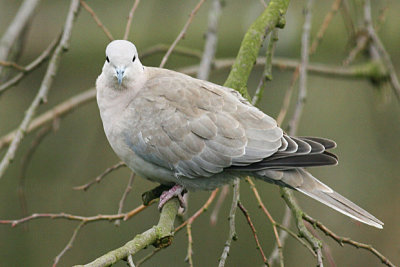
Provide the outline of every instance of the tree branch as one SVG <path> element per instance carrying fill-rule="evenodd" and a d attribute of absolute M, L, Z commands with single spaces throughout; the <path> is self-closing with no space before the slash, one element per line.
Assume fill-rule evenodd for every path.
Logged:
<path fill-rule="evenodd" d="M 328 236 L 330 237 L 337 242 L 341 246 L 343 246 L 343 244 L 347 244 L 353 246 L 357 248 L 361 248 L 369 251 L 372 253 L 381 260 L 381 262 L 388 266 L 392 267 L 396 267 L 395 266 L 391 261 L 370 245 L 354 241 L 351 239 L 346 237 L 342 237 L 336 234 L 320 222 L 314 219 L 308 215 L 303 213 L 303 219 L 307 221 L 313 226 L 318 228 L 319 229 Z"/>
<path fill-rule="evenodd" d="M 205 0 L 200 0 L 193 10 L 189 16 L 189 18 L 181 31 L 170 47 L 167 52 L 164 56 L 161 62 L 159 67 L 162 68 L 164 67 L 170 55 L 177 44 L 184 36 L 185 35 L 187 30 L 193 19 L 196 14 Z"/>
<path fill-rule="evenodd" d="M 67 50 L 69 45 L 69 41 L 71 34 L 73 23 L 78 13 L 79 9 L 79 0 L 72 0 L 64 28 L 63 34 L 61 40 L 59 44 L 56 48 L 50 60 L 49 65 L 38 92 L 27 111 L 26 110 L 25 116 L 20 125 L 9 147 L 0 164 L 0 178 L 3 176 L 6 170 L 13 159 L 18 148 L 20 143 L 25 135 L 27 129 L 39 105 L 47 101 L 47 95 L 49 91 L 54 78 L 58 68 L 60 57 L 62 52 Z"/>
<path fill-rule="evenodd" d="M 298 229 L 300 237 L 302 237 L 306 239 L 306 240 L 312 247 L 317 256 L 317 266 L 321 267 L 323 266 L 322 257 L 322 252 L 321 248 L 322 246 L 321 241 L 312 236 L 306 228 L 302 219 L 304 214 L 300 207 L 297 204 L 293 198 L 292 193 L 289 189 L 280 187 L 280 191 L 282 196 L 291 210 L 294 217 L 296 221 L 296 225 Z"/>
<path fill-rule="evenodd" d="M 237 240 L 237 237 L 235 223 L 235 219 L 236 209 L 237 209 L 240 196 L 240 183 L 239 178 L 235 178 L 234 182 L 233 197 L 232 203 L 228 219 L 229 221 L 229 232 L 228 239 L 226 240 L 224 248 L 221 256 L 219 260 L 219 267 L 224 267 L 225 265 L 226 260 L 229 254 L 231 244 L 232 240 Z"/>
<path fill-rule="evenodd" d="M 206 39 L 205 46 L 202 58 L 199 66 L 199 70 L 197 76 L 197 78 L 204 80 L 208 79 L 211 68 L 212 62 L 214 59 L 216 51 L 218 38 L 217 34 L 219 18 L 221 13 L 222 5 L 221 0 L 213 0 L 209 13 L 208 24 L 208 30 L 206 34 Z"/>
<path fill-rule="evenodd" d="M 19 53 L 22 46 L 22 42 L 25 31 L 29 24 L 29 22 L 33 16 L 37 7 L 41 0 L 24 0 L 21 5 L 16 15 L 3 35 L 0 41 L 0 60 L 3 61 L 9 60 L 14 61 Z M 0 66 L 0 81 L 2 81 L 4 76 L 3 68 L 4 67 Z"/>
<path fill-rule="evenodd" d="M 176 215 L 178 211 L 179 206 L 179 202 L 177 198 L 173 198 L 164 205 L 160 214 L 160 218 L 158 224 L 141 234 L 136 235 L 134 239 L 128 242 L 123 246 L 115 250 L 111 251 L 104 255 L 98 258 L 92 262 L 85 265 L 77 265 L 76 267 L 80 266 L 91 267 L 109 266 L 117 262 L 126 258 L 130 255 L 134 255 L 135 254 L 150 244 L 153 244 L 157 247 L 164 247 L 168 246 L 172 242 L 173 232 L 173 226 Z"/>
<path fill-rule="evenodd" d="M 271 0 L 268 6 L 250 27 L 246 33 L 242 41 L 238 54 L 227 79 L 224 86 L 238 90 L 244 97 L 248 98 L 247 85 L 248 78 L 257 58 L 260 47 L 266 35 L 270 33 L 275 27 L 283 27 L 284 17 L 288 7 L 289 0 Z"/>
<path fill-rule="evenodd" d="M 36 59 L 26 66 L 21 68 L 23 68 L 23 70 L 12 78 L 0 86 L 0 95 L 3 93 L 12 86 L 15 85 L 26 75 L 36 69 L 44 63 L 49 57 L 58 43 L 59 43 L 61 35 L 58 35 L 50 44 Z"/>

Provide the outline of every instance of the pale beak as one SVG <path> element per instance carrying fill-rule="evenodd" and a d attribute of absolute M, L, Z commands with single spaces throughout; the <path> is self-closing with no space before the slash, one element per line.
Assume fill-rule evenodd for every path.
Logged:
<path fill-rule="evenodd" d="M 116 76 L 118 80 L 119 85 L 121 85 L 123 78 L 124 78 L 125 68 L 116 68 Z"/>

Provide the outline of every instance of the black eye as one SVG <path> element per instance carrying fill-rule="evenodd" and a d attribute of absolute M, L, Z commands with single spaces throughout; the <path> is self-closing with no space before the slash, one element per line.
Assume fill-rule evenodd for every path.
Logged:
<path fill-rule="evenodd" d="M 108 57 L 109 56 L 106 56 L 106 60 L 109 64 L 110 61 Z"/>
<path fill-rule="evenodd" d="M 136 56 L 135 54 L 132 60 L 132 62 L 134 62 L 136 58 Z"/>

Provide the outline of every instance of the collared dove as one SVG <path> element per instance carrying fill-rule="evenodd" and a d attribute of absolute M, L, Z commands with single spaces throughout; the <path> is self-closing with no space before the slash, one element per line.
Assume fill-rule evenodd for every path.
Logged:
<path fill-rule="evenodd" d="M 334 142 L 328 139 L 312 137 L 290 137 L 277 124 L 275 120 L 252 105 L 235 90 L 162 68 L 146 67 L 141 64 L 136 48 L 131 42 L 123 40 L 114 40 L 106 47 L 106 59 L 101 73 L 96 82 L 97 100 L 104 129 L 109 142 L 116 154 L 137 174 L 152 181 L 172 187 L 160 196 L 160 207 L 173 196 L 181 197 L 183 190 L 210 190 L 230 182 L 237 177 L 253 176 L 264 181 L 297 190 L 356 220 L 381 229 L 384 223 L 319 181 L 303 168 L 307 167 L 337 164 L 337 156 L 325 150 L 336 147 Z"/>

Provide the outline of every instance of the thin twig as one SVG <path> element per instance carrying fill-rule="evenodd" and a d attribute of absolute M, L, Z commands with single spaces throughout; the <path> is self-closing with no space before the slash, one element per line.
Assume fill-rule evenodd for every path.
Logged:
<path fill-rule="evenodd" d="M 186 56 L 191 57 L 198 59 L 201 59 L 203 54 L 201 50 L 185 47 L 180 46 L 176 46 L 172 52 L 174 54 Z M 158 44 L 148 48 L 142 52 L 141 51 L 140 58 L 143 59 L 152 56 L 159 53 L 164 53 L 168 51 L 170 47 L 170 45 L 164 44 Z"/>
<path fill-rule="evenodd" d="M 156 202 L 155 198 L 154 200 L 151 201 L 146 205 L 143 204 L 139 206 L 131 211 L 127 213 L 126 214 L 123 218 L 124 221 L 126 221 L 132 217 L 136 215 L 142 211 Z"/>
<path fill-rule="evenodd" d="M 248 212 L 240 201 L 238 201 L 238 206 L 243 213 L 253 233 L 253 235 L 257 245 L 257 248 L 260 252 L 263 259 L 263 262 L 268 266 L 269 266 L 268 261 L 264 253 L 260 243 L 257 235 L 256 230 L 251 220 L 250 216 Z"/>
<path fill-rule="evenodd" d="M 310 233 L 305 226 L 302 218 L 304 213 L 297 204 L 294 199 L 290 190 L 291 189 L 283 188 L 281 186 L 280 191 L 282 196 L 287 204 L 291 210 L 294 217 L 296 221 L 296 225 L 298 229 L 300 237 L 303 237 L 312 247 L 317 257 L 317 266 L 319 267 L 323 267 L 322 254 L 321 245 L 322 247 L 321 241 L 317 239 L 312 235 Z"/>
<path fill-rule="evenodd" d="M 282 267 L 284 266 L 283 255 L 283 247 L 288 236 L 288 230 L 291 231 L 287 228 L 290 226 L 291 218 L 291 210 L 286 206 L 284 214 L 282 221 L 282 224 L 276 223 L 275 225 L 280 228 L 281 228 L 277 237 L 276 237 L 280 242 L 280 244 L 276 243 L 269 257 L 269 264 L 272 266 L 275 261 L 279 259 L 280 262 L 280 266 Z M 307 248 L 311 250 L 312 254 L 315 255 L 314 251 L 305 244 L 303 240 L 299 238 L 300 243 L 304 243 Z M 294 235 L 295 237 L 299 237 L 295 234 Z"/>
<path fill-rule="evenodd" d="M 206 0 L 200 0 L 190 14 L 189 18 L 181 31 L 164 56 L 161 62 L 159 67 L 162 68 L 163 68 L 167 61 L 170 55 L 177 44 L 184 36 L 186 33 L 187 29 L 191 23 L 194 18 L 194 17 L 200 8 L 201 6 L 205 1 Z"/>
<path fill-rule="evenodd" d="M 326 31 L 330 23 L 340 7 L 341 3 L 342 0 L 335 0 L 331 7 L 330 11 L 327 13 L 319 29 L 317 34 L 310 47 L 309 52 L 310 55 L 314 54 Z"/>
<path fill-rule="evenodd" d="M 336 267 L 330 248 L 330 246 L 326 243 L 324 243 L 322 247 L 323 252 L 326 260 L 331 267 Z M 321 240 L 322 240 L 319 235 L 315 228 L 307 221 L 304 220 L 304 223 L 307 229 L 316 239 Z"/>
<path fill-rule="evenodd" d="M 213 191 L 212 192 L 207 200 L 203 206 L 198 210 L 188 219 L 180 225 L 179 226 L 175 228 L 175 232 L 178 232 L 190 222 L 191 223 L 198 218 L 201 214 L 207 210 L 209 206 L 214 200 L 219 190 L 219 188 L 218 188 Z"/>
<path fill-rule="evenodd" d="M 91 181 L 83 185 L 73 187 L 73 189 L 78 190 L 83 190 L 85 191 L 89 189 L 92 185 L 96 183 L 100 183 L 103 178 L 107 175 L 113 171 L 118 169 L 121 167 L 126 166 L 126 164 L 125 163 L 121 161 L 108 168 L 94 179 Z"/>
<path fill-rule="evenodd" d="M 118 214 L 122 213 L 123 207 L 126 199 L 129 193 L 132 189 L 132 185 L 135 177 L 135 173 L 131 172 L 133 173 L 131 174 L 126 188 L 123 194 L 119 203 Z M 120 220 L 116 220 L 114 224 L 117 226 L 121 225 L 120 224 Z"/>
<path fill-rule="evenodd" d="M 27 71 L 26 70 L 25 67 L 17 64 L 18 63 L 6 61 L 0 60 L 0 66 L 6 67 L 10 67 L 15 69 L 16 70 L 23 72 Z"/>
<path fill-rule="evenodd" d="M 208 22 L 208 29 L 206 34 L 206 38 L 203 55 L 199 67 L 199 71 L 196 77 L 203 80 L 208 80 L 209 75 L 211 68 L 212 62 L 215 56 L 217 46 L 218 36 L 217 34 L 219 18 L 221 13 L 222 5 L 221 0 L 213 0 L 209 13 Z"/>
<path fill-rule="evenodd" d="M 274 235 L 276 240 L 277 248 L 278 255 L 280 260 L 280 266 L 282 267 L 284 266 L 283 247 L 283 246 L 280 240 L 281 238 L 278 234 L 278 232 L 276 227 L 277 223 L 273 217 L 271 215 L 263 203 L 260 196 L 258 191 L 254 183 L 250 177 L 247 177 L 246 180 L 249 183 L 254 195 L 255 196 L 259 206 L 263 211 L 264 212 L 271 223 L 273 228 Z M 268 263 L 270 264 L 268 265 L 272 265 L 272 259 L 270 259 Z"/>
<path fill-rule="evenodd" d="M 100 20 L 97 15 L 84 0 L 79 0 L 81 4 L 90 14 L 91 15 L 98 26 L 99 27 L 101 28 L 106 35 L 110 41 L 114 40 L 114 39 L 111 33 L 107 28 Z"/>
<path fill-rule="evenodd" d="M 239 178 L 235 178 L 233 186 L 233 197 L 232 204 L 229 215 L 228 219 L 229 221 L 229 233 L 228 238 L 225 243 L 223 251 L 221 257 L 219 258 L 219 262 L 218 266 L 220 267 L 224 267 L 225 265 L 226 260 L 229 254 L 231 244 L 232 240 L 236 241 L 237 240 L 237 236 L 235 228 L 235 217 L 236 211 L 240 197 L 239 188 L 240 190 L 240 183 Z"/>
<path fill-rule="evenodd" d="M 116 214 L 112 215 L 99 215 L 87 217 L 65 213 L 35 213 L 31 215 L 20 219 L 10 220 L 0 220 L 0 224 L 10 224 L 12 228 L 13 227 L 14 227 L 22 223 L 23 223 L 36 219 L 46 218 L 55 219 L 64 219 L 76 221 L 81 221 L 86 223 L 94 221 L 106 220 L 110 221 L 124 218 L 127 214 L 127 213 Z"/>
<path fill-rule="evenodd" d="M 317 256 L 313 249 L 302 239 L 298 236 L 300 235 L 296 233 L 291 230 L 287 227 L 282 224 L 276 222 L 276 227 L 280 228 L 281 230 L 282 231 L 291 236 L 300 243 L 310 252 L 312 256 L 316 257 Z M 271 258 L 270 261 L 272 262 Z M 290 212 L 290 209 L 289 210 Z"/>
<path fill-rule="evenodd" d="M 341 246 L 343 246 L 343 244 L 347 244 L 353 246 L 357 248 L 361 248 L 366 250 L 369 251 L 380 259 L 382 263 L 386 265 L 391 267 L 395 267 L 395 266 L 388 258 L 383 255 L 377 250 L 371 246 L 371 245 L 358 242 L 346 237 L 342 237 L 336 234 L 328 228 L 325 225 L 306 214 L 303 214 L 303 219 L 307 221 L 312 225 L 315 227 L 315 226 L 328 236 L 330 237 L 337 242 Z"/>
<path fill-rule="evenodd" d="M 389 55 L 379 37 L 376 33 L 371 21 L 371 9 L 370 0 L 364 0 L 364 17 L 366 21 L 366 25 L 368 33 L 372 41 L 379 53 L 381 57 L 382 61 L 384 65 L 388 71 L 391 85 L 398 100 L 400 100 L 400 84 L 396 72 Z"/>
<path fill-rule="evenodd" d="M 375 62 L 368 62 L 357 65 L 354 65 L 350 67 L 334 66 L 329 65 L 325 64 L 316 63 L 308 64 L 307 71 L 313 74 L 325 76 L 329 78 L 334 78 L 339 77 L 343 78 L 358 79 L 360 78 L 365 79 L 369 79 L 373 77 L 378 76 L 378 78 L 383 78 L 387 76 L 385 72 L 377 73 L 377 68 L 380 66 Z M 300 63 L 298 60 L 289 59 L 285 58 L 281 58 L 275 57 L 272 61 L 273 66 L 278 68 L 281 70 L 296 70 Z M 226 58 L 224 59 L 218 59 L 214 60 L 213 65 L 213 70 L 220 70 L 224 69 L 231 68 L 234 63 L 234 58 Z M 194 65 L 177 69 L 178 71 L 189 75 L 196 75 L 199 69 L 199 65 Z M 254 63 L 255 66 L 265 66 L 265 57 L 258 57 Z"/>
<path fill-rule="evenodd" d="M 293 93 L 294 87 L 299 76 L 299 68 L 296 68 L 292 76 L 291 82 L 288 88 L 285 93 L 284 99 L 279 113 L 276 120 L 277 120 L 278 125 L 282 125 L 283 122 L 287 114 L 288 109 L 289 109 L 291 98 Z"/>
<path fill-rule="evenodd" d="M 193 251 L 192 247 L 193 245 L 193 238 L 191 232 L 191 225 L 193 225 L 189 222 L 186 227 L 187 231 L 188 240 L 187 255 L 185 260 L 188 262 L 190 267 L 193 267 L 193 257 L 192 259 Z"/>
<path fill-rule="evenodd" d="M 128 255 L 127 260 L 129 267 L 135 267 L 135 264 L 134 264 L 132 255 Z"/>
<path fill-rule="evenodd" d="M 262 76 L 261 76 L 259 84 L 255 92 L 251 101 L 252 104 L 256 106 L 258 105 L 262 98 L 263 93 L 266 88 L 267 81 L 272 81 L 272 63 L 275 47 L 275 45 L 278 40 L 278 30 L 276 27 L 271 33 L 266 51 L 266 60 L 264 70 Z"/>
<path fill-rule="evenodd" d="M 30 106 L 26 111 L 23 119 L 19 126 L 16 134 L 9 147 L 0 164 L 0 178 L 3 176 L 7 168 L 14 158 L 17 150 L 36 111 L 40 104 L 47 102 L 47 95 L 50 89 L 55 76 L 57 72 L 60 59 L 62 52 L 68 50 L 69 42 L 74 21 L 79 11 L 79 0 L 72 0 L 68 13 L 62 37 L 51 58 L 46 72 L 38 92 Z"/>
<path fill-rule="evenodd" d="M 343 61 L 343 66 L 347 66 L 348 65 L 355 60 L 355 59 L 360 52 L 365 49 L 365 48 L 368 43 L 368 37 L 366 34 L 360 33 L 357 38 L 356 41 L 356 46 L 352 49 L 350 51 L 348 55 Z"/>
<path fill-rule="evenodd" d="M 30 25 L 29 23 L 34 14 L 37 7 L 41 0 L 24 0 L 20 6 L 17 13 L 0 40 L 0 60 L 3 61 L 9 60 L 14 61 L 16 56 L 18 55 L 22 47 L 22 43 L 23 37 L 26 33 L 25 29 Z M 0 81 L 2 81 L 3 75 L 3 69 L 0 65 Z"/>
<path fill-rule="evenodd" d="M 129 13 L 127 22 L 124 35 L 123 38 L 124 40 L 128 40 L 129 34 L 134 13 L 138 6 L 140 2 L 140 0 L 135 0 L 135 1 Z"/>
<path fill-rule="evenodd" d="M 151 252 L 145 256 L 141 259 L 136 262 L 136 267 L 138 267 L 142 265 L 143 263 L 151 258 L 161 250 L 161 248 L 157 248 L 155 249 Z"/>
<path fill-rule="evenodd" d="M 217 201 L 210 216 L 210 221 L 211 225 L 216 225 L 218 218 L 219 212 L 223 203 L 225 200 L 229 192 L 230 188 L 230 186 L 228 185 L 224 185 L 222 188 Z"/>
<path fill-rule="evenodd" d="M 299 122 L 303 109 L 307 94 L 307 67 L 309 59 L 309 42 L 311 26 L 311 20 L 312 14 L 311 10 L 313 2 L 313 0 L 308 0 L 306 6 L 304 10 L 305 20 L 303 26 L 303 32 L 301 42 L 301 63 L 299 73 L 299 94 L 293 117 L 289 125 L 289 134 L 294 135 L 297 131 L 298 126 Z"/>
<path fill-rule="evenodd" d="M 151 201 L 148 206 L 141 205 L 134 209 L 128 212 L 124 213 L 108 215 L 104 215 L 100 214 L 95 216 L 91 216 L 87 217 L 65 213 L 35 213 L 29 216 L 23 218 L 12 220 L 0 220 L 0 224 L 8 224 L 14 227 L 20 224 L 36 219 L 46 218 L 53 219 L 63 219 L 75 221 L 81 221 L 87 223 L 91 222 L 104 220 L 111 221 L 119 219 L 123 219 L 125 221 L 136 215 L 155 202 Z"/>
<path fill-rule="evenodd" d="M 0 95 L 3 93 L 12 86 L 15 85 L 26 75 L 36 69 L 44 63 L 49 57 L 60 40 L 61 34 L 56 37 L 44 51 L 34 60 L 29 64 L 27 66 L 23 67 L 24 71 L 22 71 L 6 82 L 0 85 Z"/>
<path fill-rule="evenodd" d="M 61 258 L 67 251 L 71 249 L 76 238 L 78 233 L 82 227 L 86 224 L 85 222 L 81 222 L 75 229 L 72 236 L 71 237 L 69 241 L 62 251 L 56 256 L 53 262 L 53 267 L 57 267 L 56 266 Z"/>

